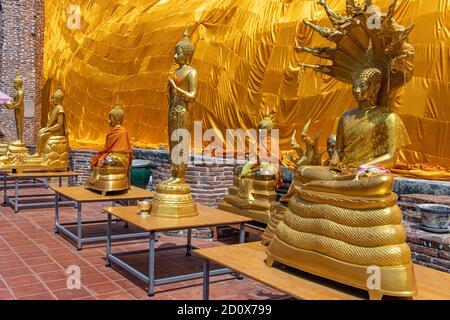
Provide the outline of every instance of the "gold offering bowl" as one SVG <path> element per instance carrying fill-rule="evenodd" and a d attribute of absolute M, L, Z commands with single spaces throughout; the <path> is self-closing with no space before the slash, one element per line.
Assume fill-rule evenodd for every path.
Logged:
<path fill-rule="evenodd" d="M 144 200 L 142 201 L 138 201 L 137 204 L 140 211 L 139 210 L 139 215 L 144 216 L 149 215 L 152 205 L 150 201 L 148 200 Z"/>

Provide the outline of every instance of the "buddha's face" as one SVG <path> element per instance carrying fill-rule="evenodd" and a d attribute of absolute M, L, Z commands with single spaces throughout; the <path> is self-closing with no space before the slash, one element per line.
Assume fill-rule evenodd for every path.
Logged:
<path fill-rule="evenodd" d="M 359 78 L 354 81 L 353 86 L 353 94 L 357 102 L 361 102 L 369 100 L 374 95 L 375 87 L 372 85 L 370 83 L 367 79 L 363 78 Z"/>
<path fill-rule="evenodd" d="M 60 104 L 61 100 L 59 96 L 55 95 L 53 95 L 52 98 L 52 104 L 56 106 Z"/>
<path fill-rule="evenodd" d="M 182 65 L 187 64 L 187 59 L 186 55 L 185 55 L 182 47 L 177 47 L 176 46 L 175 51 L 174 59 L 177 64 Z"/>
<path fill-rule="evenodd" d="M 336 137 L 337 136 L 333 135 L 329 137 L 327 141 L 327 153 L 331 159 L 336 149 Z"/>

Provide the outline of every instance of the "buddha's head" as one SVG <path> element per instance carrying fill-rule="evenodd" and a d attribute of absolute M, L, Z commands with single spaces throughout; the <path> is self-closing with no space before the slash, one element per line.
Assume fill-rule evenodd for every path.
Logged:
<path fill-rule="evenodd" d="M 270 112 L 269 108 L 266 108 L 263 119 L 259 122 L 258 127 L 259 130 L 267 130 L 267 132 L 269 132 L 274 128 L 274 124 L 271 115 L 270 117 Z"/>
<path fill-rule="evenodd" d="M 336 135 L 330 135 L 327 140 L 327 152 L 330 159 L 332 158 L 336 149 Z"/>
<path fill-rule="evenodd" d="M 17 89 L 22 88 L 23 84 L 23 79 L 22 77 L 18 72 L 13 80 L 14 88 Z"/>
<path fill-rule="evenodd" d="M 353 76 L 353 94 L 357 102 L 361 103 L 364 102 L 368 102 L 374 105 L 377 103 L 377 98 L 381 87 L 382 77 L 382 73 L 380 69 L 371 67 L 372 68 L 366 68 L 360 71 L 356 72 Z"/>
<path fill-rule="evenodd" d="M 54 93 L 52 97 L 52 102 L 55 106 L 61 104 L 62 100 L 64 96 L 64 95 L 61 89 L 59 87 Z"/>
<path fill-rule="evenodd" d="M 175 54 L 174 58 L 176 63 L 180 65 L 189 65 L 192 60 L 195 50 L 195 48 L 191 41 L 190 42 L 188 29 L 187 26 L 184 32 L 183 39 L 176 44 L 175 47 Z"/>
<path fill-rule="evenodd" d="M 115 104 L 109 113 L 109 123 L 111 127 L 114 127 L 123 123 L 124 115 L 125 113 L 121 107 L 119 98 L 118 96 Z"/>

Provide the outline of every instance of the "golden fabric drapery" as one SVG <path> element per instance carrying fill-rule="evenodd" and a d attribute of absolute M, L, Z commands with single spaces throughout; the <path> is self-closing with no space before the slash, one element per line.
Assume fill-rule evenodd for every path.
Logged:
<path fill-rule="evenodd" d="M 78 2 L 80 10 L 80 29 L 68 28 L 68 19 L 72 18 L 67 10 L 73 2 L 69 0 L 45 1 L 46 26 L 45 32 L 43 109 L 47 109 L 51 92 L 60 81 L 65 93 L 64 103 L 72 148 L 99 148 L 108 130 L 107 115 L 117 95 L 121 98 L 126 114 L 124 125 L 129 131 L 134 147 L 157 148 L 162 144 L 167 145 L 167 119 L 168 105 L 165 91 L 169 72 L 173 69 L 174 44 L 180 40 L 185 26 L 190 26 L 191 37 L 197 48 L 192 64 L 199 72 L 198 98 L 191 106 L 191 118 L 203 122 L 203 129 L 218 128 L 224 133 L 226 128 L 255 128 L 268 105 L 276 125 L 280 130 L 281 149 L 290 149 L 290 137 L 295 128 L 299 133 L 308 119 L 312 119 L 311 133 L 324 130 L 320 143 L 324 147 L 338 117 L 346 110 L 355 106 L 350 87 L 326 76 L 298 67 L 299 63 L 318 63 L 319 59 L 294 50 L 292 45 L 319 46 L 331 44 L 303 25 L 302 20 L 310 20 L 322 25 L 329 25 L 323 8 L 312 0 L 191 0 L 187 1 L 169 0 L 86 0 Z M 398 0 L 395 18 L 404 25 L 417 24 L 409 39 L 416 51 L 414 77 L 402 90 L 393 107 L 403 120 L 413 143 L 400 151 L 401 165 L 396 173 L 436 179 L 450 179 L 450 109 L 448 105 L 450 98 L 450 24 L 450 5 L 448 0 Z M 328 0 L 329 5 L 338 12 L 345 12 L 345 0 Z M 391 0 L 373 0 L 385 13 Z"/>

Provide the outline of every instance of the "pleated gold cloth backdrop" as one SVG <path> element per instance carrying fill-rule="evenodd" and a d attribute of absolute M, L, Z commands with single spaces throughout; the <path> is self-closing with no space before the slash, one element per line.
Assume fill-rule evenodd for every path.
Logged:
<path fill-rule="evenodd" d="M 281 149 L 288 149 L 290 136 L 296 127 L 299 132 L 310 117 L 313 121 L 311 133 L 323 130 L 321 145 L 325 146 L 327 136 L 332 133 L 336 120 L 345 110 L 355 106 L 350 87 L 326 76 L 298 67 L 299 63 L 318 63 L 319 59 L 294 50 L 292 45 L 311 46 L 332 45 L 302 24 L 303 18 L 327 26 L 324 9 L 312 0 L 161 0 L 92 0 L 76 1 L 80 7 L 80 30 L 67 28 L 67 8 L 74 2 L 70 0 L 49 1 L 45 3 L 46 24 L 45 31 L 44 84 L 44 102 L 59 81 L 65 90 L 65 105 L 72 148 L 96 148 L 102 144 L 108 128 L 107 114 L 117 95 L 121 98 L 126 114 L 125 124 L 135 147 L 158 147 L 162 144 L 167 145 L 167 106 L 166 87 L 168 74 L 175 66 L 173 62 L 174 44 L 181 39 L 185 24 L 190 27 L 191 37 L 197 48 L 192 64 L 199 72 L 198 99 L 192 106 L 192 120 L 203 120 L 203 129 L 218 128 L 224 132 L 226 128 L 255 128 L 262 116 L 266 105 L 270 107 L 281 136 Z M 401 161 L 414 169 L 410 174 L 450 180 L 450 85 L 450 23 L 450 5 L 448 0 L 398 0 L 395 18 L 404 25 L 417 24 L 409 39 L 416 51 L 415 62 L 415 76 L 405 87 L 393 107 L 402 117 L 413 144 L 401 151 Z M 329 5 L 342 14 L 345 9 L 345 0 L 328 0 Z M 391 0 L 374 0 L 385 13 Z M 439 173 L 435 166 L 428 171 L 425 164 L 430 162 L 443 167 Z"/>

